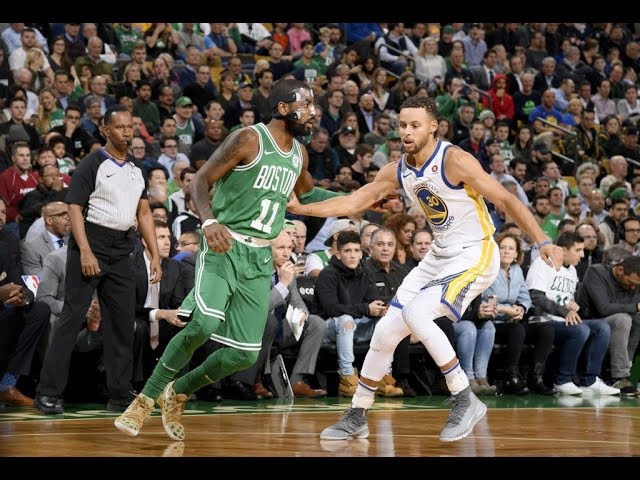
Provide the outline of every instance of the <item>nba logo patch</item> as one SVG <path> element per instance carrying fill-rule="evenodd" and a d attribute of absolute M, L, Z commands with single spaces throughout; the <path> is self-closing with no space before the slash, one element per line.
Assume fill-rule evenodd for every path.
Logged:
<path fill-rule="evenodd" d="M 22 275 L 22 279 L 28 289 L 36 296 L 38 287 L 41 280 L 41 277 L 36 275 Z"/>
<path fill-rule="evenodd" d="M 431 169 L 433 170 L 431 171 L 435 173 L 436 171 L 437 173 L 438 168 L 437 165 L 433 165 Z"/>
<path fill-rule="evenodd" d="M 297 154 L 293 156 L 292 161 L 293 166 L 297 169 L 300 165 L 301 161 L 299 156 Z"/>

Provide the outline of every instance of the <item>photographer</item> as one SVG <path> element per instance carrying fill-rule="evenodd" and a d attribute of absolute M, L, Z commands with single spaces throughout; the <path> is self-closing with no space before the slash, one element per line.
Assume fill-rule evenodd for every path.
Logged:
<path fill-rule="evenodd" d="M 445 93 L 436 97 L 436 102 L 438 106 L 438 110 L 439 116 L 447 118 L 452 123 L 456 120 L 460 106 L 471 103 L 474 108 L 474 113 L 477 109 L 478 97 L 479 94 L 464 83 L 463 79 L 456 77 L 449 77 L 445 82 Z"/>

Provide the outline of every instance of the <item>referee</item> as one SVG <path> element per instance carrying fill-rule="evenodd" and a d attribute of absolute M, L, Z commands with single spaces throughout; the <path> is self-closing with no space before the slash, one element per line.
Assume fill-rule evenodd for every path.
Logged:
<path fill-rule="evenodd" d="M 69 242 L 66 267 L 65 299 L 59 322 L 44 360 L 36 397 L 36 407 L 45 414 L 63 414 L 62 394 L 67 382 L 71 354 L 96 288 L 102 312 L 103 355 L 109 399 L 107 409 L 113 411 L 124 411 L 131 400 L 132 355 L 135 314 L 135 278 L 130 257 L 134 244 L 134 225 L 137 217 L 139 228 L 152 256 L 150 267 L 152 284 L 160 281 L 162 274 L 153 221 L 146 192 L 146 182 L 139 164 L 127 151 L 133 135 L 133 122 L 131 113 L 124 106 L 113 106 L 106 111 L 101 132 L 108 141 L 105 146 L 85 156 L 76 169 L 67 196 L 72 232 Z"/>

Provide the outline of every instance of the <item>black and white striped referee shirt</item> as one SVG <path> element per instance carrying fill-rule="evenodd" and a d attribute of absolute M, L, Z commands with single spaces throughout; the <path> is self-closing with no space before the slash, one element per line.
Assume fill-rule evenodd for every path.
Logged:
<path fill-rule="evenodd" d="M 78 165 L 73 174 L 71 184 L 65 200 L 69 203 L 84 206 L 85 220 L 92 223 L 116 230 L 125 231 L 131 228 L 135 222 L 139 199 L 147 199 L 147 190 L 146 179 L 142 172 L 140 165 L 131 155 L 127 156 L 128 161 L 121 164 L 104 149 L 100 148 L 84 157 Z"/>

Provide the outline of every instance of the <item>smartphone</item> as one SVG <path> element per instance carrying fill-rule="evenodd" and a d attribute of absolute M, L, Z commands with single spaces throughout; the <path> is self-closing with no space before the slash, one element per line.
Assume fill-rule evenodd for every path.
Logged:
<path fill-rule="evenodd" d="M 489 305 L 496 306 L 498 302 L 497 296 L 492 294 L 487 297 L 487 302 Z"/>

